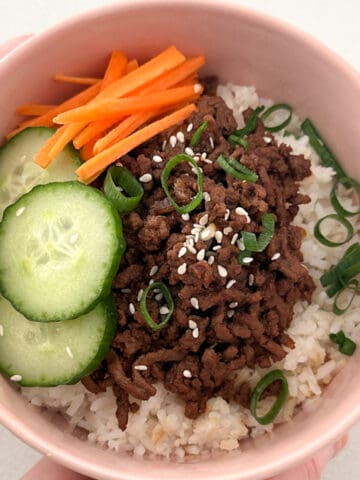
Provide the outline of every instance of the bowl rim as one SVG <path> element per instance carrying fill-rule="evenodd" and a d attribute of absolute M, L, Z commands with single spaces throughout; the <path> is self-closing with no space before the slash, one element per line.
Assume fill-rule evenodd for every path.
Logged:
<path fill-rule="evenodd" d="M 354 67 L 307 32 L 284 21 L 256 9 L 241 5 L 235 0 L 226 0 L 219 2 L 215 0 L 121 0 L 116 3 L 95 8 L 68 18 L 41 32 L 28 38 L 0 60 L 0 69 L 6 73 L 6 68 L 11 68 L 28 55 L 35 48 L 59 33 L 80 24 L 94 21 L 99 14 L 115 14 L 127 9 L 145 9 L 163 6 L 170 9 L 174 4 L 185 8 L 192 7 L 200 7 L 222 12 L 224 11 L 233 12 L 245 18 L 251 23 L 271 29 L 303 45 L 307 48 L 317 53 L 324 61 L 333 66 L 360 92 L 360 75 Z M 0 397 L 0 423 L 10 430 L 19 438 L 36 449 L 53 458 L 69 468 L 82 473 L 96 477 L 100 476 L 107 479 L 145 480 L 149 478 L 146 474 L 138 472 L 132 475 L 116 472 L 110 467 L 106 469 L 75 455 L 67 445 L 50 445 L 42 437 L 40 432 L 35 433 L 8 408 L 2 405 Z M 300 463 L 331 442 L 336 440 L 352 426 L 360 417 L 360 403 L 351 402 L 348 398 L 343 400 L 349 403 L 346 416 L 342 416 L 325 429 L 300 449 L 292 451 L 284 458 L 273 458 L 271 463 L 264 466 L 255 465 L 247 474 L 246 479 L 258 479 L 271 476 Z M 222 474 L 222 480 L 234 480 L 239 477 L 239 472 L 231 472 Z M 169 463 L 170 467 L 165 470 L 170 480 L 173 463 Z M 207 479 L 212 480 L 219 477 L 209 472 Z M 193 470 L 192 474 L 194 478 L 200 478 Z"/>

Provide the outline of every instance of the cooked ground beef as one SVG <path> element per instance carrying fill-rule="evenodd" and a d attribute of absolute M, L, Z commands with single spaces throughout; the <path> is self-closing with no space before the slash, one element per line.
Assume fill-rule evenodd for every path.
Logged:
<path fill-rule="evenodd" d="M 289 147 L 277 144 L 272 135 L 265 131 L 261 121 L 255 131 L 247 137 L 248 146 L 233 148 L 226 139 L 237 127 L 232 113 L 221 98 L 214 95 L 215 80 L 206 82 L 211 96 L 203 95 L 198 102 L 198 111 L 185 123 L 160 135 L 120 161 L 138 178 L 147 173 L 152 174 L 152 180 L 144 184 L 145 195 L 138 209 L 122 218 L 128 248 L 112 286 L 119 314 L 118 329 L 108 357 L 99 370 L 82 382 L 90 391 L 99 392 L 112 383 L 117 400 L 117 412 L 120 428 L 126 429 L 129 414 L 139 407 L 132 399 L 145 400 L 156 393 L 154 383 L 161 381 L 169 391 L 176 393 L 185 403 L 185 414 L 193 419 L 205 411 L 207 399 L 217 396 L 248 406 L 251 392 L 249 384 L 237 386 L 233 380 L 236 371 L 246 366 L 252 368 L 257 365 L 266 368 L 287 355 L 284 347 L 293 348 L 294 344 L 285 331 L 292 321 L 294 304 L 299 300 L 311 301 L 314 284 L 302 262 L 303 258 L 300 249 L 303 231 L 291 223 L 298 211 L 298 205 L 309 202 L 309 198 L 298 193 L 299 181 L 310 175 L 310 163 L 302 156 L 294 155 Z M 204 174 L 204 202 L 189 215 L 179 215 L 170 204 L 161 186 L 160 176 L 165 163 L 176 154 L 184 152 L 194 132 L 207 119 L 208 126 L 194 150 Z M 145 321 L 139 307 L 141 293 L 151 280 L 165 282 L 171 293 L 176 307 L 167 326 L 158 331 L 152 331 Z M 242 248 L 241 231 L 253 232 L 258 235 L 262 230 L 261 216 L 267 212 L 275 213 L 277 230 L 264 252 L 252 254 L 251 263 L 242 266 L 236 258 Z M 174 200 L 181 205 L 188 204 L 197 192 L 196 178 L 188 163 L 181 163 L 169 181 Z M 216 161 L 220 153 L 231 155 L 259 175 L 259 180 L 255 183 L 241 181 L 225 173 Z M 148 301 L 148 309 L 154 321 L 161 322 L 159 307 L 164 305 L 161 293 L 156 292 Z M 152 160 L 156 154 L 163 159 L 160 163 Z M 186 142 L 177 134 L 180 130 Z"/>

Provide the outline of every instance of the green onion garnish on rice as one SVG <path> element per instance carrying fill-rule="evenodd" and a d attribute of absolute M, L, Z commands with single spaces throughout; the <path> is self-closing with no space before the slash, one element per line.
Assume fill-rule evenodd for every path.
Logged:
<path fill-rule="evenodd" d="M 194 159 L 188 155 L 184 154 L 180 154 L 171 158 L 167 163 L 161 174 L 161 183 L 165 193 L 169 201 L 178 213 L 183 214 L 189 213 L 197 207 L 201 202 L 203 198 L 203 175 L 198 165 Z M 177 204 L 172 197 L 169 189 L 168 180 L 170 175 L 172 171 L 176 166 L 183 162 L 187 162 L 191 164 L 196 173 L 197 177 L 197 193 L 190 202 L 186 205 L 182 206 Z"/>
<path fill-rule="evenodd" d="M 282 371 L 280 370 L 274 370 L 265 375 L 258 383 L 255 387 L 251 395 L 250 408 L 251 413 L 256 420 L 262 425 L 266 425 L 273 422 L 280 412 L 288 396 L 288 383 Z M 257 411 L 258 402 L 266 389 L 276 381 L 281 381 L 281 387 L 278 395 L 270 410 L 263 416 L 258 416 Z"/>
<path fill-rule="evenodd" d="M 330 196 L 331 202 L 333 207 L 337 213 L 341 216 L 345 217 L 349 217 L 354 216 L 360 214 L 360 207 L 355 210 L 348 210 L 344 208 L 339 199 L 337 195 L 337 189 L 339 185 L 339 182 L 337 182 L 332 189 Z M 355 180 L 351 178 L 347 177 L 346 181 L 347 183 L 347 188 L 353 188 L 353 189 L 357 195 L 358 199 L 360 199 L 360 184 Z"/>
<path fill-rule="evenodd" d="M 173 313 L 174 309 L 174 304 L 173 299 L 170 292 L 167 287 L 163 282 L 153 282 L 144 290 L 141 296 L 140 301 L 140 311 L 144 319 L 150 328 L 154 331 L 164 328 L 169 321 Z M 168 314 L 166 312 L 164 319 L 159 323 L 155 322 L 152 318 L 147 308 L 147 298 L 150 292 L 155 289 L 158 289 L 163 295 L 167 303 Z"/>
<path fill-rule="evenodd" d="M 190 143 L 191 147 L 195 147 L 198 144 L 203 133 L 206 129 L 208 126 L 208 121 L 204 121 L 198 128 L 194 133 L 191 138 Z"/>
<path fill-rule="evenodd" d="M 357 347 L 356 343 L 345 335 L 343 331 L 338 331 L 340 332 L 330 334 L 329 337 L 331 341 L 339 346 L 339 351 L 344 354 L 350 356 L 354 353 Z"/>
<path fill-rule="evenodd" d="M 354 229 L 351 223 L 344 217 L 336 213 L 332 214 L 329 214 L 317 221 L 314 228 L 314 235 L 317 240 L 324 245 L 330 247 L 335 247 L 340 246 L 346 243 L 351 240 L 354 234 Z M 346 229 L 347 233 L 346 237 L 341 241 L 336 242 L 331 240 L 321 232 L 321 227 L 322 223 L 327 220 L 332 220 L 339 223 Z"/>
<path fill-rule="evenodd" d="M 263 112 L 260 117 L 264 124 L 265 129 L 271 132 L 276 132 L 280 131 L 289 125 L 292 117 L 292 108 L 290 105 L 283 103 L 278 103 L 280 104 L 275 104 L 270 107 Z M 265 121 L 267 119 L 275 112 L 284 110 L 288 112 L 288 116 L 280 123 L 278 125 L 266 124 Z"/>

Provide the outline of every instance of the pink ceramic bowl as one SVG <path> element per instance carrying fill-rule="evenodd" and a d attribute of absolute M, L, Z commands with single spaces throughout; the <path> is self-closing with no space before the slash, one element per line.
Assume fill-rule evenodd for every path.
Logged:
<path fill-rule="evenodd" d="M 54 72 L 94 75 L 104 66 L 105 59 L 112 49 L 119 48 L 133 56 L 145 58 L 174 43 L 187 54 L 205 53 L 207 60 L 206 72 L 219 75 L 222 80 L 243 84 L 256 85 L 262 95 L 292 104 L 301 116 L 311 116 L 349 173 L 360 179 L 360 144 L 357 139 L 360 128 L 360 80 L 358 74 L 342 60 L 307 35 L 271 18 L 229 2 L 190 0 L 129 0 L 73 19 L 27 41 L 0 62 L 0 135 L 4 134 L 16 125 L 14 110 L 20 104 L 33 102 L 52 103 L 71 92 L 71 87 L 55 85 L 50 79 Z M 148 479 L 224 479 L 251 480 L 267 478 L 308 458 L 320 448 L 337 439 L 360 418 L 360 348 L 348 365 L 327 389 L 323 396 L 309 408 L 300 412 L 292 422 L 277 429 L 271 438 L 248 442 L 244 446 L 245 452 L 190 463 L 179 464 L 157 460 L 140 460 L 121 453 L 116 455 L 73 437 L 42 414 L 30 407 L 7 381 L 0 379 L 0 421 L 27 443 L 73 469 L 99 479 L 143 480 Z"/>

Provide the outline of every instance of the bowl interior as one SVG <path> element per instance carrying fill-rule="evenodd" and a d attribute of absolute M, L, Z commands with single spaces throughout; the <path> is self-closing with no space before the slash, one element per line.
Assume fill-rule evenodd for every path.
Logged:
<path fill-rule="evenodd" d="M 360 130 L 360 114 L 359 110 L 360 82 L 356 73 L 337 57 L 313 40 L 277 21 L 232 4 L 209 1 L 138 2 L 125 2 L 72 20 L 30 40 L 0 63 L 0 102 L 2 109 L 0 120 L 0 132 L 2 136 L 18 122 L 13 112 L 17 106 L 24 103 L 53 103 L 74 92 L 74 87 L 57 84 L 50 79 L 55 72 L 91 76 L 101 73 L 112 49 L 123 49 L 129 56 L 143 59 L 174 43 L 188 55 L 204 53 L 208 59 L 204 73 L 218 75 L 221 80 L 244 85 L 255 85 L 261 95 L 291 104 L 300 116 L 308 116 L 312 118 L 349 174 L 360 179 L 360 146 L 356 139 Z M 242 455 L 235 453 L 217 458 L 202 460 L 194 463 L 176 464 L 157 460 L 145 461 L 132 458 L 125 454 L 111 454 L 74 437 L 65 429 L 56 425 L 48 416 L 30 408 L 20 396 L 4 379 L 0 378 L 0 420 L 24 440 L 73 468 L 98 478 L 109 479 L 182 478 L 191 472 L 192 478 L 257 479 L 267 477 L 303 459 L 328 442 L 336 438 L 360 417 L 360 375 L 356 366 L 360 356 L 360 350 L 332 383 L 322 397 L 301 411 L 291 423 L 277 428 L 271 438 L 244 442 Z"/>

